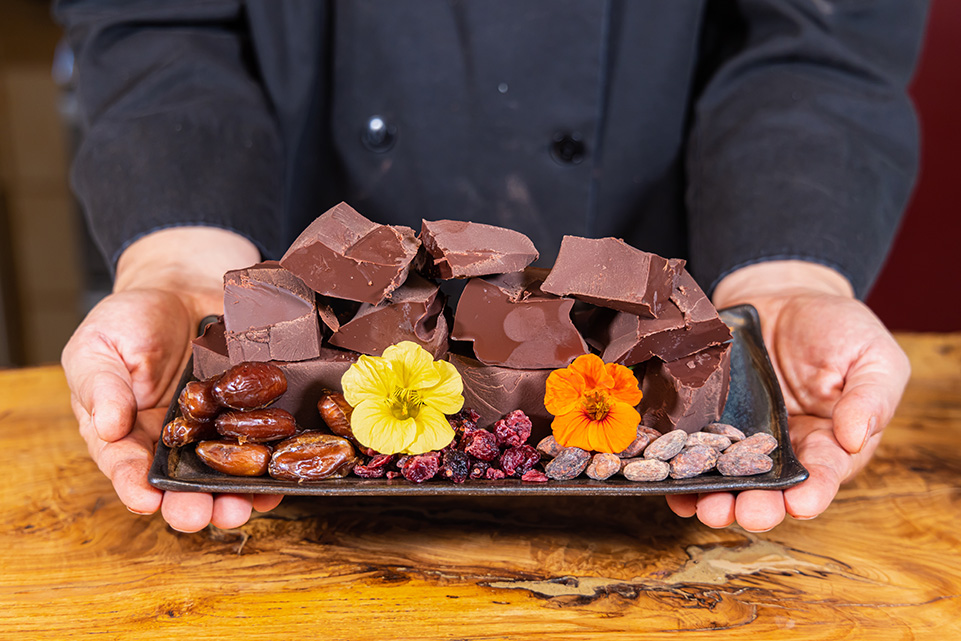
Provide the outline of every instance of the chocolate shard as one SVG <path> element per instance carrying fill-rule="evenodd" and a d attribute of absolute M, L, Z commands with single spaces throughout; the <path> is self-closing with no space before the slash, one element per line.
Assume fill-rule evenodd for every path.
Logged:
<path fill-rule="evenodd" d="M 481 279 L 471 279 L 464 289 L 457 306 L 452 334 L 452 339 L 473 341 L 474 354 L 481 362 L 490 365 L 523 369 L 553 369 L 569 365 L 576 357 L 587 353 L 588 347 L 570 319 L 573 300 L 545 294 L 540 287 L 547 270 L 528 267 L 524 271 Z"/>
<path fill-rule="evenodd" d="M 420 238 L 422 244 L 417 260 L 418 269 L 430 277 L 443 279 L 476 277 L 515 272 L 520 271 L 537 259 L 539 254 L 529 238 L 517 231 L 490 225 L 463 221 L 445 220 L 431 221 L 423 220 Z"/>
<path fill-rule="evenodd" d="M 412 261 L 420 244 L 411 228 L 376 224 L 361 215 L 345 203 L 340 203 L 319 217 L 301 233 L 281 259 L 281 265 L 299 277 L 316 292 L 322 295 L 377 305 L 406 280 Z"/>
<path fill-rule="evenodd" d="M 654 359 L 648 362 L 642 384 L 642 424 L 666 433 L 679 428 L 690 434 L 720 419 L 726 402 L 730 379 L 730 343 L 712 347 L 669 363 Z"/>
<path fill-rule="evenodd" d="M 387 347 L 402 341 L 412 341 L 422 346 L 436 358 L 442 357 L 447 352 L 448 338 L 448 324 L 443 312 L 446 297 L 440 293 L 437 285 L 411 272 L 406 282 L 392 293 L 389 299 L 377 305 L 362 304 L 354 317 L 331 336 L 328 343 L 342 348 L 369 355 L 380 356 Z"/>
<path fill-rule="evenodd" d="M 316 296 L 317 304 L 318 314 L 323 324 L 333 332 L 339 331 L 340 327 L 354 317 L 362 304 L 355 301 L 350 301 L 322 296 Z"/>
<path fill-rule="evenodd" d="M 542 291 L 561 296 L 569 295 L 586 302 L 650 318 L 658 317 L 668 303 L 678 272 L 678 265 L 683 266 L 683 261 L 677 261 L 673 264 L 658 255 L 639 250 L 616 238 L 591 239 L 564 235 L 555 264 L 542 286 Z"/>
<path fill-rule="evenodd" d="M 229 359 L 225 334 L 224 318 L 220 317 L 218 321 L 208 324 L 201 336 L 192 340 L 193 370 L 193 376 L 199 380 L 205 380 L 213 376 L 221 374 L 229 368 L 231 364 Z"/>
<path fill-rule="evenodd" d="M 683 266 L 683 262 L 672 259 L 680 273 L 668 303 L 656 319 L 645 318 L 632 314 L 597 307 L 586 320 L 584 332 L 590 345 L 601 351 L 604 362 L 615 362 L 628 366 L 656 357 L 664 361 L 672 361 L 690 355 L 707 347 L 722 344 L 732 339 L 730 330 L 721 320 L 714 306 Z"/>
<path fill-rule="evenodd" d="M 275 261 L 266 261 L 247 268 L 227 272 L 224 277 L 224 312 L 225 336 L 229 356 L 232 364 L 248 361 L 294 361 L 315 358 L 320 354 L 321 338 L 314 292 L 300 279 L 282 267 Z"/>
<path fill-rule="evenodd" d="M 489 427 L 511 412 L 520 409 L 531 419 L 533 427 L 530 442 L 535 443 L 551 433 L 550 424 L 554 417 L 544 407 L 545 382 L 552 370 L 540 369 L 517 369 L 502 367 L 488 366 L 475 359 L 450 352 L 447 357 L 461 375 L 464 388 L 465 406 L 475 410 L 480 416 L 478 427 Z"/>

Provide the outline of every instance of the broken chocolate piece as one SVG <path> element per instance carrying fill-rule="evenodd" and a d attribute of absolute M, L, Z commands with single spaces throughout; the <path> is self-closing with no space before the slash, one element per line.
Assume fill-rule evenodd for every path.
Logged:
<path fill-rule="evenodd" d="M 232 364 L 248 361 L 295 361 L 316 358 L 320 352 L 321 338 L 314 292 L 301 280 L 274 261 L 268 261 L 243 269 L 228 271 L 224 277 L 224 320 L 227 348 Z"/>
<path fill-rule="evenodd" d="M 570 314 L 574 301 L 542 293 L 540 286 L 547 270 L 527 267 L 524 271 L 481 279 L 470 279 L 461 295 L 454 320 L 452 339 L 473 341 L 474 355 L 485 364 L 523 369 L 557 368 L 569 365 L 576 357 L 587 353 L 587 345 L 572 323 Z"/>
<path fill-rule="evenodd" d="M 698 335 L 704 346 L 723 343 L 731 340 L 731 331 L 720 318 L 716 308 L 691 275 L 684 267 L 684 262 L 676 259 L 670 259 L 669 263 L 676 268 L 678 274 L 675 282 L 675 286 L 670 299 L 683 315 L 686 328 Z"/>
<path fill-rule="evenodd" d="M 423 220 L 420 238 L 422 245 L 417 261 L 420 271 L 433 278 L 450 279 L 493 275 L 521 271 L 540 256 L 529 238 L 517 231 L 485 224 L 462 221 L 446 220 L 431 221 Z"/>
<path fill-rule="evenodd" d="M 480 415 L 477 427 L 489 427 L 514 410 L 522 410 L 532 422 L 532 442 L 536 442 L 550 434 L 550 424 L 554 417 L 544 407 L 544 398 L 547 377 L 552 370 L 522 369 L 488 366 L 474 359 L 450 352 L 447 357 L 461 375 L 464 388 L 465 407 L 470 407 Z"/>
<path fill-rule="evenodd" d="M 328 343 L 342 348 L 379 357 L 387 347 L 402 341 L 411 341 L 423 346 L 436 360 L 447 352 L 448 326 L 443 313 L 446 297 L 439 293 L 439 287 L 416 274 L 411 273 L 404 285 L 395 290 L 389 299 L 377 305 L 362 304 L 354 317 L 331 336 Z"/>
<path fill-rule="evenodd" d="M 648 362 L 642 384 L 642 424 L 666 433 L 678 428 L 692 434 L 721 417 L 727 397 L 730 378 L 730 343 L 724 345 L 711 347 L 686 357 L 670 362 L 664 362 L 655 359 Z"/>
<path fill-rule="evenodd" d="M 316 219 L 294 242 L 280 261 L 281 265 L 295 274 L 318 294 L 377 305 L 405 281 L 412 261 L 420 244 L 411 228 L 376 224 L 361 215 L 345 203 L 340 203 Z"/>
<path fill-rule="evenodd" d="M 192 340 L 193 368 L 193 376 L 199 380 L 205 380 L 213 376 L 222 374 L 231 364 L 228 355 L 224 322 L 222 316 L 215 322 L 211 323 L 206 326 L 201 336 Z"/>
<path fill-rule="evenodd" d="M 573 236 L 564 236 L 555 264 L 541 288 L 545 292 L 561 296 L 569 295 L 586 302 L 651 318 L 659 317 L 668 302 L 677 276 L 677 265 L 683 265 L 683 261 L 677 261 L 672 265 L 668 260 L 654 254 L 636 249 L 617 238 L 590 239 Z"/>

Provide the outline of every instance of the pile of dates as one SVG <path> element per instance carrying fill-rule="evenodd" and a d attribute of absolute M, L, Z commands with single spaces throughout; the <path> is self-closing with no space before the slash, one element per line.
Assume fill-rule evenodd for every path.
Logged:
<path fill-rule="evenodd" d="M 562 447 L 549 435 L 538 444 L 537 449 L 549 461 L 545 466 L 545 475 L 551 479 L 563 481 L 575 479 L 583 473 L 595 480 L 605 480 L 619 473 L 629 480 L 639 482 L 655 482 L 667 479 L 687 479 L 715 470 L 725 476 L 746 476 L 764 473 L 772 470 L 773 462 L 769 455 L 777 446 L 777 439 L 768 433 L 756 433 L 748 437 L 740 430 L 730 425 L 713 422 L 698 432 L 689 434 L 682 430 L 676 430 L 663 434 L 649 427 L 639 426 L 635 440 L 623 451 L 617 454 L 589 452 L 575 447 Z"/>
<path fill-rule="evenodd" d="M 264 362 L 245 362 L 232 367 L 222 374 L 206 380 L 187 383 L 178 399 L 181 415 L 164 426 L 161 437 L 166 446 L 172 448 L 194 443 L 197 457 L 211 468 L 226 474 L 238 476 L 260 476 L 267 474 L 276 479 L 300 482 L 345 477 L 357 462 L 357 455 L 351 442 L 343 437 L 318 431 L 300 431 L 292 414 L 284 410 L 270 407 L 287 390 L 287 382 L 282 370 L 272 364 Z"/>

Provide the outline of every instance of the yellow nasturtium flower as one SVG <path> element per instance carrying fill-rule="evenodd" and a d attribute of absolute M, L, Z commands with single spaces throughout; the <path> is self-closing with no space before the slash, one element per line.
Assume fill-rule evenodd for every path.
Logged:
<path fill-rule="evenodd" d="M 453 440 L 454 432 L 445 415 L 453 414 L 461 410 L 464 404 L 462 379 L 454 366 L 444 361 L 434 361 L 430 353 L 415 343 L 406 341 L 387 347 L 382 357 L 362 356 L 341 378 L 346 401 L 352 406 L 351 429 L 358 442 L 383 454 L 405 453 L 416 454 L 442 449 Z"/>

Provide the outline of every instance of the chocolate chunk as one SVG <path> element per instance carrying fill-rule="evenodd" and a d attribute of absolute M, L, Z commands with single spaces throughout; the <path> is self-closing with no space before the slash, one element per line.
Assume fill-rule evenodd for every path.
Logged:
<path fill-rule="evenodd" d="M 564 236 L 555 264 L 541 288 L 545 292 L 561 296 L 569 295 L 589 303 L 652 318 L 658 317 L 668 302 L 676 280 L 679 261 L 672 264 L 662 257 L 636 249 L 617 238 L 590 239 L 573 236 Z"/>
<path fill-rule="evenodd" d="M 193 376 L 199 380 L 205 380 L 213 376 L 221 374 L 229 368 L 231 364 L 229 359 L 225 334 L 225 326 L 222 316 L 218 321 L 208 324 L 202 335 L 192 341 L 193 367 Z"/>
<path fill-rule="evenodd" d="M 438 286 L 412 272 L 404 284 L 393 292 L 389 299 L 377 305 L 362 304 L 354 317 L 331 336 L 328 343 L 342 348 L 369 355 L 380 356 L 387 347 L 402 341 L 412 341 L 422 346 L 436 358 L 443 356 L 447 350 L 448 328 L 446 319 L 442 312 L 445 304 L 445 296 L 439 293 Z"/>
<path fill-rule="evenodd" d="M 688 357 L 665 363 L 658 360 L 652 360 L 648 364 L 642 385 L 644 411 L 642 417 L 642 424 L 665 432 L 681 429 L 689 433 L 698 431 L 707 424 L 717 421 L 722 414 L 727 396 L 730 378 L 730 344 L 708 348 Z"/>
<path fill-rule="evenodd" d="M 545 294 L 539 289 L 547 270 L 527 267 L 524 271 L 481 279 L 469 280 L 460 298 L 455 315 L 452 339 L 473 341 L 474 355 L 485 364 L 522 369 L 554 369 L 567 366 L 578 356 L 587 353 L 587 345 L 572 323 L 570 314 L 574 301 Z"/>
<path fill-rule="evenodd" d="M 298 278 L 274 261 L 268 261 L 243 269 L 228 271 L 224 277 L 224 319 L 227 348 L 232 364 L 248 361 L 294 361 L 315 358 L 320 354 L 321 337 L 314 292 Z"/>
<path fill-rule="evenodd" d="M 281 265 L 295 274 L 318 294 L 377 305 L 405 281 L 412 261 L 420 244 L 411 228 L 376 224 L 361 215 L 345 203 L 340 203 L 316 219 L 294 242 L 280 261 Z"/>
<path fill-rule="evenodd" d="M 538 440 L 550 433 L 550 424 L 554 417 L 544 407 L 545 381 L 552 370 L 525 370 L 487 366 L 474 359 L 449 352 L 446 359 L 453 364 L 463 378 L 465 407 L 470 407 L 480 414 L 479 427 L 491 426 L 504 416 L 519 408 L 531 419 L 533 426 L 532 437 Z"/>
<path fill-rule="evenodd" d="M 418 266 L 428 277 L 445 279 L 476 277 L 520 271 L 537 259 L 539 255 L 533 244 L 525 235 L 509 229 L 478 223 L 449 220 L 428 221 L 424 219 L 420 236 L 422 245 L 417 261 Z"/>

